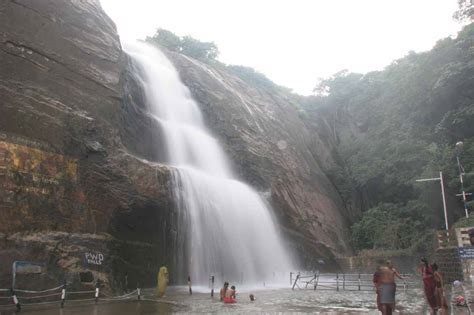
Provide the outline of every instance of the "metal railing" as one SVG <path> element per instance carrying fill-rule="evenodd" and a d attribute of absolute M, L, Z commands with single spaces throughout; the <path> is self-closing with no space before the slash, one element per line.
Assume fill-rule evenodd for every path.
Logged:
<path fill-rule="evenodd" d="M 93 301 L 97 303 L 100 301 L 114 301 L 129 300 L 136 297 L 139 301 L 141 298 L 141 289 L 138 288 L 131 292 L 118 296 L 111 296 L 103 292 L 101 292 L 99 286 L 96 286 L 95 290 L 77 291 L 68 291 L 66 285 L 62 285 L 57 287 L 44 290 L 5 289 L 0 289 L 0 307 L 10 307 L 15 306 L 19 312 L 22 306 L 27 305 L 57 304 L 62 308 L 64 307 L 67 301 L 81 302 L 86 301 Z"/>
<path fill-rule="evenodd" d="M 373 282 L 373 274 L 355 273 L 324 273 L 316 272 L 311 274 L 298 272 L 293 281 L 293 273 L 290 274 L 290 281 L 292 284 L 292 291 L 296 288 L 303 289 L 345 291 L 374 291 L 375 289 Z M 406 289 L 417 286 L 418 282 L 410 279 L 414 276 L 410 274 L 404 274 L 403 277 L 408 279 L 403 281 L 403 288 Z"/>

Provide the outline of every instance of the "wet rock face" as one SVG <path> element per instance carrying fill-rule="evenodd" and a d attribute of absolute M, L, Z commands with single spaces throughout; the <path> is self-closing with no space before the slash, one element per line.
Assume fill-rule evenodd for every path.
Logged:
<path fill-rule="evenodd" d="M 288 98 L 281 92 L 252 87 L 219 67 L 211 67 L 181 55 L 168 53 L 178 70 L 182 79 L 189 88 L 205 114 L 207 124 L 221 141 L 234 164 L 236 171 L 242 179 L 266 194 L 286 235 L 292 239 L 290 246 L 295 249 L 304 260 L 314 267 L 314 262 L 321 258 L 327 259 L 335 254 L 341 255 L 350 251 L 347 241 L 347 224 L 343 214 L 345 210 L 338 194 L 321 169 L 319 163 L 332 164 L 329 147 L 315 135 L 311 135 Z"/>
<path fill-rule="evenodd" d="M 173 283 L 173 273 L 179 264 L 177 245 L 183 237 L 176 232 L 177 217 L 170 188 L 170 170 L 165 166 L 149 161 L 166 161 L 166 152 L 162 151 L 162 135 L 155 121 L 146 114 L 146 99 L 134 75 L 137 70 L 129 59 L 121 50 L 114 24 L 103 12 L 97 0 L 43 1 L 12 0 L 0 3 L 0 287 L 8 287 L 11 280 L 11 265 L 16 260 L 29 260 L 45 263 L 47 273 L 37 288 L 67 279 L 80 286 L 80 273 L 88 271 L 111 287 L 135 286 L 138 281 L 143 286 L 153 285 L 159 266 L 168 265 Z M 292 248 L 308 263 L 348 251 L 345 222 L 339 197 L 321 170 L 318 163 L 332 163 L 326 145 L 315 136 L 309 137 L 309 133 L 285 95 L 251 87 L 236 77 L 179 55 L 170 55 L 185 82 L 201 106 L 209 126 L 220 140 L 232 160 L 237 174 L 244 180 L 261 191 L 271 204 Z M 99 267 L 86 259 L 100 254 L 104 257 Z"/>
<path fill-rule="evenodd" d="M 168 169 L 138 158 L 130 152 L 153 158 L 150 148 L 133 146 L 143 129 L 151 124 L 140 110 L 129 106 L 124 97 L 124 83 L 132 80 L 127 76 L 128 60 L 122 52 L 114 24 L 105 14 L 96 0 L 80 0 L 62 1 L 54 0 L 30 1 L 14 0 L 0 2 L 0 235 L 0 287 L 9 286 L 12 262 L 16 260 L 37 260 L 47 265 L 48 273 L 57 281 L 62 278 L 78 279 L 77 273 L 91 269 L 96 277 L 113 286 L 124 286 L 125 275 L 130 284 L 150 285 L 160 265 L 168 262 L 167 253 L 174 251 L 166 235 L 172 235 Z M 99 270 L 92 264 L 84 263 L 84 254 L 89 251 L 102 253 L 105 258 Z M 34 237 L 30 237 L 33 232 L 39 233 Z"/>

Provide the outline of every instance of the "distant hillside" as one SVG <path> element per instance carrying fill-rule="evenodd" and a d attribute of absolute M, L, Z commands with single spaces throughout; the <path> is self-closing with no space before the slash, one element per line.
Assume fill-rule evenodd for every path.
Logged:
<path fill-rule="evenodd" d="M 439 183 L 416 183 L 414 179 L 439 176 L 439 170 L 444 172 L 447 193 L 450 224 L 464 214 L 461 198 L 455 196 L 460 190 L 455 148 L 456 141 L 464 141 L 464 148 L 459 157 L 467 173 L 474 172 L 474 23 L 465 27 L 455 39 L 447 38 L 439 41 L 431 51 L 422 53 L 410 53 L 403 58 L 396 60 L 384 70 L 363 75 L 343 71 L 320 83 L 315 90 L 322 96 L 314 96 L 303 100 L 303 106 L 309 116 L 308 122 L 318 134 L 326 140 L 336 154 L 339 166 L 326 168 L 326 172 L 335 184 L 348 208 L 362 210 L 364 214 L 356 218 L 352 230 L 353 244 L 359 248 L 374 248 L 397 249 L 423 245 L 423 237 L 432 228 L 444 228 L 444 222 Z M 466 191 L 474 192 L 474 181 L 467 175 Z"/>

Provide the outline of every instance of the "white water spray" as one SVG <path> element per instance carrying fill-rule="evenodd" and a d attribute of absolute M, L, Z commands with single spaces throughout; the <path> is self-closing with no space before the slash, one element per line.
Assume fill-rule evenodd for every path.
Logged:
<path fill-rule="evenodd" d="M 126 52 L 135 60 L 142 69 L 142 82 L 146 95 L 150 113 L 160 124 L 164 134 L 168 156 L 168 162 L 175 170 L 173 174 L 173 188 L 179 211 L 184 211 L 184 216 L 190 218 L 178 229 L 186 229 L 187 241 L 187 268 L 195 284 L 207 284 L 210 276 L 214 275 L 219 282 L 226 280 L 233 282 L 249 284 L 261 284 L 266 280 L 291 269 L 291 263 L 288 255 L 284 249 L 269 208 L 258 194 L 249 186 L 236 180 L 229 166 L 228 160 L 218 142 L 205 127 L 201 112 L 186 86 L 181 82 L 178 73 L 165 55 L 155 48 L 141 43 L 125 46 Z"/>

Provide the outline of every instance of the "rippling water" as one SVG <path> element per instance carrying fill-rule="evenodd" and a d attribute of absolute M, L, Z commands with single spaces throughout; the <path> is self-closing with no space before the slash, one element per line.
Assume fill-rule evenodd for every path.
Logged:
<path fill-rule="evenodd" d="M 184 312 L 200 313 L 205 312 L 213 312 L 217 313 L 226 312 L 246 313 L 263 312 L 278 313 L 276 312 L 295 313 L 313 313 L 336 314 L 366 314 L 371 312 L 377 314 L 374 292 L 346 291 L 304 290 L 277 289 L 252 292 L 242 292 L 238 295 L 238 303 L 231 305 L 223 304 L 216 299 L 211 300 L 208 294 L 197 294 L 183 299 L 182 295 L 178 294 L 169 298 L 175 301 L 184 304 L 186 308 Z M 397 309 L 405 314 L 419 314 L 425 309 L 425 302 L 423 296 L 423 292 L 419 289 L 413 288 L 405 291 L 402 289 L 397 292 Z M 250 302 L 248 295 L 252 293 L 256 296 L 256 301 Z"/>
<path fill-rule="evenodd" d="M 45 306 L 41 309 L 32 310 L 32 307 L 25 306 L 21 314 L 44 315 L 48 314 L 71 315 L 121 315 L 130 314 L 151 315 L 177 313 L 300 313 L 327 314 L 380 314 L 376 309 L 374 292 L 305 290 L 277 289 L 270 289 L 255 291 L 242 291 L 237 295 L 238 303 L 231 305 L 219 302 L 217 291 L 215 297 L 211 298 L 209 293 L 195 293 L 191 296 L 187 294 L 187 288 L 181 287 L 175 287 L 170 289 L 165 297 L 158 303 L 150 300 L 155 298 L 150 291 L 143 301 L 139 302 L 135 300 L 95 305 L 80 305 L 69 302 L 63 310 L 54 305 Z M 421 288 L 410 288 L 406 290 L 399 288 L 397 292 L 397 314 L 426 314 L 426 305 Z M 466 309 L 453 307 L 449 314 L 468 314 Z M 248 297 L 251 292 L 255 295 L 257 301 L 251 302 Z M 13 314 L 13 312 L 0 311 L 0 315 Z"/>

